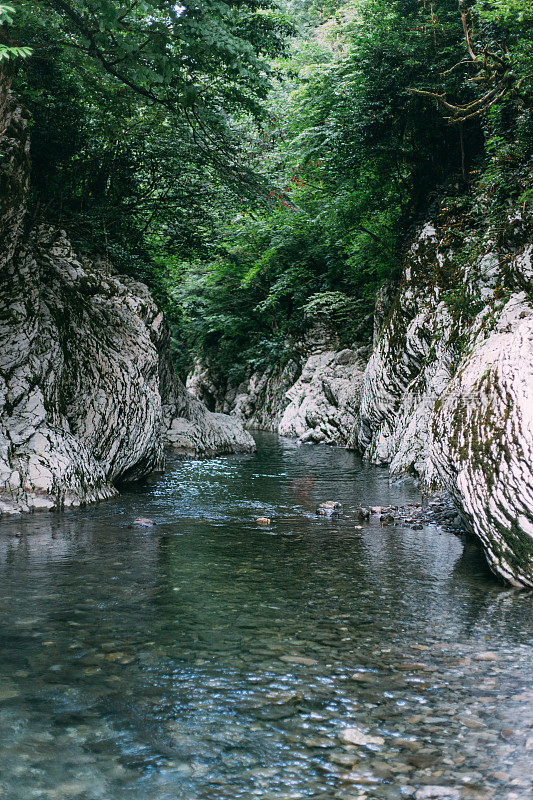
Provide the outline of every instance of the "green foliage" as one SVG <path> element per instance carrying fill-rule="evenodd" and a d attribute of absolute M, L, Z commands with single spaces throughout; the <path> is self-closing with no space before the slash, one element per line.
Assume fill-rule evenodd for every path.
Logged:
<path fill-rule="evenodd" d="M 456 197 L 473 229 L 488 216 L 497 230 L 509 208 L 528 201 L 528 160 L 531 156 L 531 114 L 521 97 L 510 94 L 459 126 L 451 126 L 439 103 L 426 95 L 444 96 L 460 107 L 468 106 L 481 97 L 468 56 L 462 20 L 455 0 L 422 4 L 414 0 L 365 0 L 320 8 L 293 0 L 287 5 L 296 16 L 300 34 L 287 58 L 277 62 L 283 74 L 270 95 L 271 127 L 256 143 L 255 162 L 275 180 L 270 208 L 224 223 L 218 230 L 220 250 L 215 259 L 194 264 L 194 273 L 185 264 L 175 296 L 179 306 L 185 286 L 189 309 L 198 297 L 199 279 L 208 277 L 201 290 L 201 310 L 183 320 L 183 341 L 186 352 L 220 364 L 222 376 L 235 366 L 256 366 L 258 353 L 284 358 L 280 343 L 300 338 L 315 321 L 327 322 L 347 344 L 370 335 L 373 297 L 380 284 L 394 273 L 414 227 L 440 206 L 450 209 Z M 489 4 L 476 4 L 467 20 L 476 44 L 505 48 L 522 71 L 527 73 L 530 43 L 524 27 L 506 9 L 505 3 Z M 450 275 L 445 296 L 456 317 L 464 319 L 479 311 L 479 305 Z M 469 200 L 469 185 L 478 187 Z"/>
<path fill-rule="evenodd" d="M 444 196 L 468 198 L 472 184 L 479 188 L 467 202 L 472 225 L 488 216 L 497 230 L 511 207 L 531 205 L 530 174 L 533 134 L 531 95 L 533 60 L 530 5 L 524 0 L 454 0 L 326 0 L 282 0 L 282 9 L 269 0 L 203 0 L 188 8 L 166 1 L 46 0 L 39 4 L 24 0 L 12 28 L 15 46 L 31 47 L 33 55 L 21 63 L 15 85 L 33 114 L 33 188 L 36 211 L 65 225 L 79 248 L 106 253 L 118 267 L 147 281 L 170 319 L 177 366 L 184 375 L 198 356 L 217 363 L 222 375 L 239 381 L 248 369 L 285 360 L 293 343 L 318 321 L 327 323 L 346 344 L 370 336 L 373 299 L 377 288 L 398 269 L 404 249 L 416 226 L 436 209 Z M 461 315 L 469 312 L 467 299 L 452 280 L 447 288 L 449 304 Z"/>
<path fill-rule="evenodd" d="M 270 0 L 203 1 L 187 9 L 162 0 L 123 3 L 107 0 L 86 2 L 47 0 L 38 6 L 33 2 L 20 2 L 12 36 L 31 45 L 33 54 L 16 74 L 15 87 L 32 114 L 32 187 L 36 212 L 66 227 L 78 248 L 108 254 L 119 267 L 149 281 L 153 278 L 153 259 L 164 254 L 169 257 L 207 256 L 219 219 L 244 200 L 248 203 L 262 191 L 262 178 L 248 165 L 245 151 L 247 132 L 254 130 L 266 114 L 264 99 L 274 75 L 270 60 L 283 52 L 289 24 Z"/>
<path fill-rule="evenodd" d="M 26 46 L 6 45 L 0 42 L 0 62 L 18 58 L 28 58 L 32 53 L 32 49 Z M 6 27 L 13 24 L 13 16 L 15 13 L 15 8 L 9 5 L 4 4 L 0 4 L 0 26 Z"/>

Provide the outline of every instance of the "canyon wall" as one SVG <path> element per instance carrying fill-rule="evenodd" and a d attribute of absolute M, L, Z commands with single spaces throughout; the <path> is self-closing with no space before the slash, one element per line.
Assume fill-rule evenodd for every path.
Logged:
<path fill-rule="evenodd" d="M 341 348 L 335 338 L 321 326 L 313 330 L 303 341 L 287 343 L 292 356 L 284 363 L 250 373 L 245 380 L 236 386 L 228 385 L 212 366 L 199 362 L 187 380 L 187 389 L 214 408 L 239 417 L 248 428 L 267 430 L 305 442 L 321 443 L 333 445 L 346 445 L 357 419 L 360 391 L 365 367 L 369 354 L 369 346 L 355 342 L 351 348 Z"/>
<path fill-rule="evenodd" d="M 204 389 L 216 407 L 238 414 L 247 426 L 267 429 L 305 441 L 344 445 L 356 450 L 374 464 L 389 465 L 392 477 L 413 476 L 427 491 L 446 489 L 455 501 L 465 521 L 481 541 L 493 572 L 515 586 L 533 586 L 533 284 L 531 220 L 525 213 L 510 210 L 503 225 L 478 227 L 460 210 L 455 216 L 442 213 L 437 224 L 427 224 L 418 231 L 408 251 L 397 283 L 385 285 L 376 298 L 373 346 L 354 345 L 351 349 L 338 350 L 329 342 L 294 345 L 294 356 L 288 364 L 255 373 L 237 387 L 214 386 L 212 371 L 199 365 L 190 380 L 191 389 L 201 396 Z"/>
<path fill-rule="evenodd" d="M 0 513 L 73 506 L 113 496 L 118 482 L 137 479 L 162 465 L 165 446 L 181 454 L 202 455 L 253 450 L 254 442 L 238 420 L 211 413 L 195 398 L 189 395 L 173 371 L 168 350 L 169 334 L 164 319 L 145 286 L 127 277 L 114 275 L 110 263 L 79 257 L 73 250 L 64 231 L 44 225 L 34 225 L 28 206 L 30 151 L 28 119 L 3 80 L 0 89 Z"/>
<path fill-rule="evenodd" d="M 409 250 L 396 294 L 365 372 L 357 424 L 348 443 L 374 463 L 389 464 L 392 476 L 413 475 L 428 489 L 443 487 L 454 497 L 468 525 L 480 539 L 493 572 L 516 586 L 533 586 L 533 329 L 531 224 L 522 213 L 510 213 L 503 228 L 468 231 L 466 224 L 460 236 L 452 220 L 424 227 Z"/>

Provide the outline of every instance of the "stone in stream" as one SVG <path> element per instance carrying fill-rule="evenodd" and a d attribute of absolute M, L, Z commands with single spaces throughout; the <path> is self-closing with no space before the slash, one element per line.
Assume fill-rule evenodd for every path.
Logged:
<path fill-rule="evenodd" d="M 432 785 L 422 787 L 416 791 L 415 796 L 416 800 L 460 800 L 460 794 L 459 790 L 453 787 Z"/>
<path fill-rule="evenodd" d="M 256 524 L 267 526 L 271 524 L 271 519 L 266 517 L 260 517 L 256 519 Z"/>
<path fill-rule="evenodd" d="M 360 520 L 365 521 L 369 520 L 370 518 L 370 511 L 368 508 L 358 507 L 356 510 L 356 514 L 359 518 Z"/>
<path fill-rule="evenodd" d="M 490 651 L 484 651 L 474 656 L 476 660 L 485 661 L 495 661 L 497 660 L 497 656 L 494 652 Z"/>
<path fill-rule="evenodd" d="M 339 736 L 345 743 L 360 746 L 366 746 L 371 745 L 380 746 L 385 743 L 385 738 L 378 736 L 372 736 L 365 733 L 357 728 L 346 728 L 340 732 Z"/>
<path fill-rule="evenodd" d="M 139 518 L 134 519 L 132 523 L 132 527 L 150 527 L 156 524 L 152 519 L 141 517 L 137 517 Z"/>
<path fill-rule="evenodd" d="M 281 661 L 288 663 L 292 663 L 301 665 L 306 666 L 313 666 L 318 663 L 316 660 L 311 658 L 298 656 L 285 655 L 279 657 Z"/>
<path fill-rule="evenodd" d="M 318 505 L 316 512 L 317 515 L 330 516 L 338 514 L 342 508 L 341 503 L 335 501 L 326 501 Z"/>

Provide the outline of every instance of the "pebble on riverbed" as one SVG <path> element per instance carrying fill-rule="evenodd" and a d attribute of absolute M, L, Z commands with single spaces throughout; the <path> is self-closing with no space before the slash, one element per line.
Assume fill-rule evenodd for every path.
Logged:
<path fill-rule="evenodd" d="M 339 733 L 340 737 L 345 743 L 360 746 L 369 746 L 367 745 L 382 746 L 385 742 L 385 738 L 378 736 L 372 736 L 365 733 L 358 728 L 352 727 L 354 728 L 346 728 Z"/>

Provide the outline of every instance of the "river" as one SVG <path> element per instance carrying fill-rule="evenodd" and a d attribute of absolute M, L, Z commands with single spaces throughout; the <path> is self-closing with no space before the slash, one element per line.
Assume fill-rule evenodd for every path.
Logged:
<path fill-rule="evenodd" d="M 3 520 L 0 527 L 0 799 L 81 800 L 286 800 L 300 798 L 353 800 L 421 797 L 516 800 L 530 798 L 533 748 L 531 595 L 504 588 L 493 579 L 476 544 L 426 524 L 421 531 L 399 525 L 382 526 L 376 517 L 358 529 L 351 510 L 356 504 L 402 505 L 420 500 L 413 486 L 389 484 L 386 470 L 363 464 L 355 453 L 258 435 L 258 454 L 198 461 L 172 461 L 165 473 L 124 491 L 117 499 L 88 509 Z M 315 516 L 316 503 L 331 499 L 343 502 L 345 514 L 333 519 Z M 155 527 L 131 527 L 137 516 L 152 518 Z M 269 528 L 256 525 L 258 515 L 272 518 Z"/>

